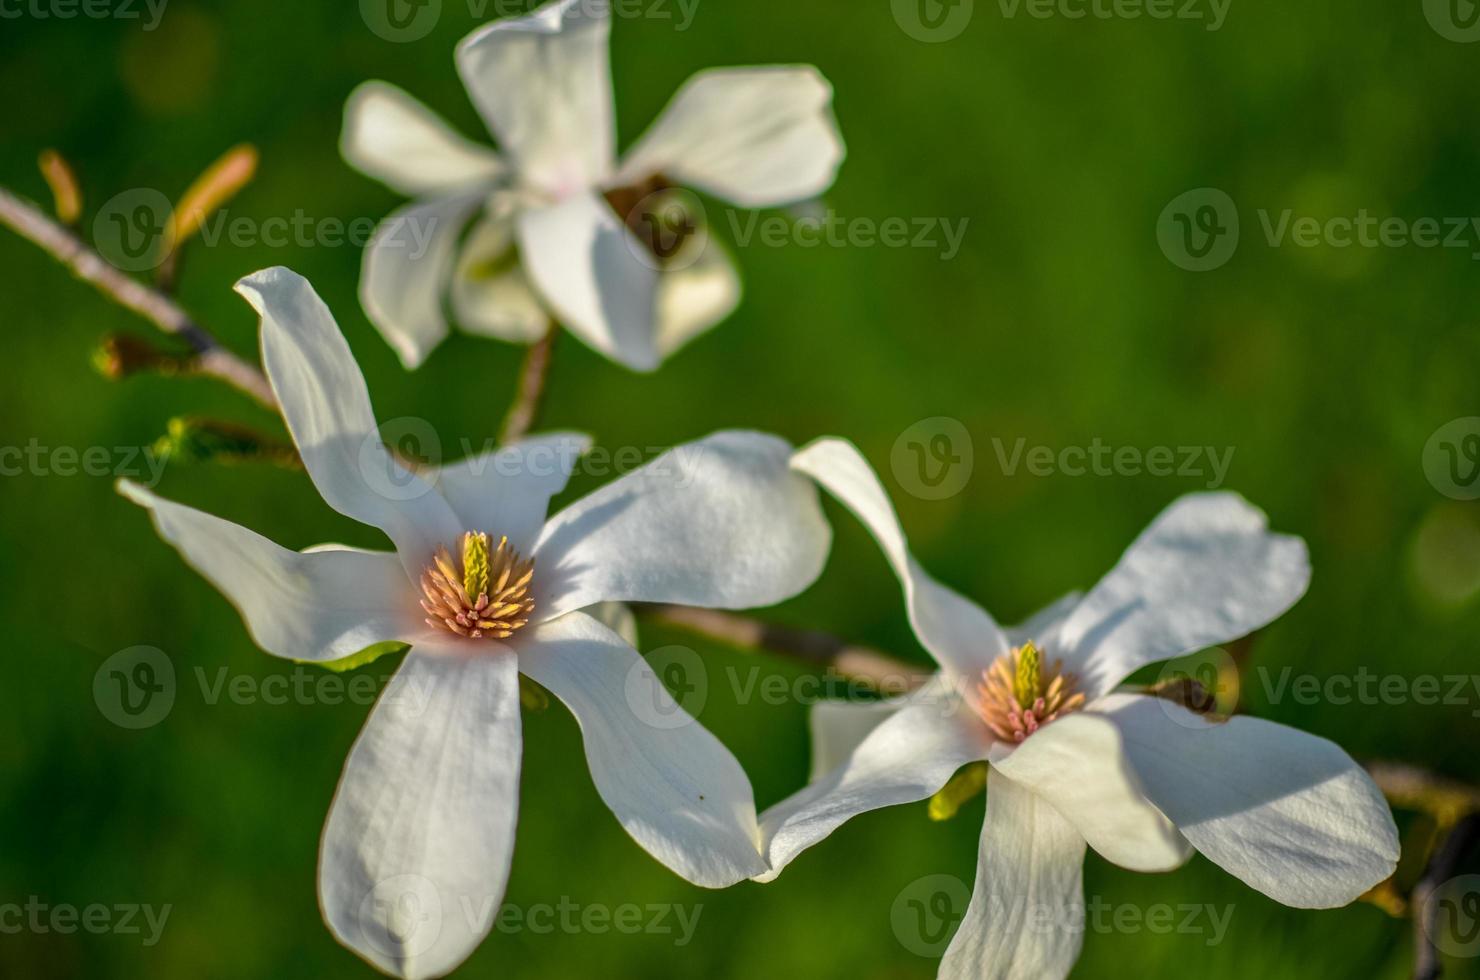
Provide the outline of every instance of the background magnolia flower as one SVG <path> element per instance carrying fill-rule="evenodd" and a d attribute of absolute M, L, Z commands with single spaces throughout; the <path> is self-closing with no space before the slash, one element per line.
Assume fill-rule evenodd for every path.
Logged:
<path fill-rule="evenodd" d="M 694 884 L 721 887 L 764 871 L 750 781 L 732 754 L 697 722 L 660 728 L 643 720 L 638 704 L 680 718 L 682 712 L 632 646 L 587 611 L 613 600 L 644 600 L 733 608 L 775 603 L 805 588 L 820 571 L 831 538 L 810 483 L 787 467 L 791 448 L 774 436 L 726 431 L 677 449 L 545 519 L 548 503 L 565 485 L 583 439 L 569 434 L 534 439 L 419 476 L 392 459 L 380 440 L 363 377 L 327 308 L 304 279 L 281 267 L 247 277 L 236 287 L 262 315 L 262 358 L 304 465 L 324 500 L 341 513 L 386 532 L 394 554 L 329 545 L 295 553 L 235 524 L 166 500 L 126 480 L 120 491 L 150 511 L 160 534 L 239 608 L 255 641 L 272 655 L 329 664 L 390 640 L 412 647 L 353 747 L 325 826 L 319 868 L 320 900 L 329 925 L 339 939 L 385 971 L 408 977 L 440 976 L 458 965 L 487 933 L 500 906 L 513 849 L 521 753 L 519 672 L 547 687 L 577 717 L 596 790 L 632 837 L 653 856 Z M 437 929 L 421 929 L 406 902 L 443 909 Z"/>
<path fill-rule="evenodd" d="M 648 133 L 617 163 L 608 46 L 611 13 L 600 0 L 561 0 L 523 17 L 497 21 L 470 34 L 457 48 L 456 66 L 476 106 L 504 153 L 466 141 L 426 107 L 395 86 L 377 80 L 358 87 L 347 103 L 341 151 L 351 165 L 417 200 L 388 216 L 364 253 L 360 290 L 363 307 L 408 367 L 416 367 L 449 332 L 442 302 L 448 289 L 456 321 L 468 332 L 519 342 L 533 342 L 547 331 L 551 315 L 591 347 L 629 368 L 645 371 L 732 311 L 741 292 L 733 263 L 674 188 L 691 187 L 744 207 L 778 206 L 815 196 L 831 185 L 845 150 L 830 108 L 831 87 L 813 67 L 783 66 L 710 70 L 689 78 Z"/>
<path fill-rule="evenodd" d="M 942 669 L 921 691 L 883 705 L 825 705 L 814 710 L 814 781 L 761 816 L 770 881 L 797 855 L 858 813 L 933 796 L 965 763 L 991 761 L 974 896 L 940 966 L 941 977 L 1046 980 L 1066 976 L 1078 955 L 1084 929 L 1081 869 L 1086 843 L 1113 863 L 1142 872 L 1178 868 L 1195 849 L 1247 884 L 1287 905 L 1311 909 L 1344 905 L 1392 874 L 1399 852 L 1396 829 L 1384 799 L 1367 775 L 1335 743 L 1246 715 L 1217 724 L 1165 700 L 1113 690 L 1140 667 L 1238 638 L 1274 620 L 1302 596 L 1310 578 L 1307 551 L 1301 539 L 1268 533 L 1263 515 L 1234 494 L 1185 496 L 1162 513 L 1087 596 L 1069 595 L 1017 629 L 1002 630 L 985 610 L 932 579 L 913 559 L 888 497 L 862 455 L 849 443 L 827 438 L 800 450 L 793 461 L 853 511 L 877 539 L 903 586 L 911 627 Z"/>

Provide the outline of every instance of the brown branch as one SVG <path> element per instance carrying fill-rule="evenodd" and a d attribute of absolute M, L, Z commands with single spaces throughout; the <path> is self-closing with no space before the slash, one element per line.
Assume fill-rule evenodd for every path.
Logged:
<path fill-rule="evenodd" d="M 501 429 L 499 440 L 500 445 L 507 445 L 524 437 L 537 422 L 543 402 L 556 335 L 559 330 L 558 324 L 552 324 L 544 336 L 528 349 L 520 370 L 515 398 L 508 411 Z"/>
<path fill-rule="evenodd" d="M 81 280 L 90 284 L 117 304 L 152 322 L 163 332 L 180 337 L 197 355 L 196 371 L 223 381 L 247 394 L 263 405 L 277 412 L 278 406 L 266 376 L 256 367 L 227 349 L 197 323 L 169 296 L 138 281 L 111 265 L 70 231 L 21 198 L 0 186 L 0 222 L 48 253 Z"/>

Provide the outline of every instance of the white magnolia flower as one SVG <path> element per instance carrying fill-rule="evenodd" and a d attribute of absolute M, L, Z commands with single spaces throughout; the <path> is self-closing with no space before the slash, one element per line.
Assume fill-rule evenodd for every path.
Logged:
<path fill-rule="evenodd" d="M 1287 905 L 1309 909 L 1342 906 L 1392 874 L 1398 854 L 1397 830 L 1380 791 L 1342 749 L 1326 740 L 1252 717 L 1236 716 L 1219 725 L 1164 699 L 1114 691 L 1136 669 L 1238 638 L 1276 619 L 1302 596 L 1310 578 L 1307 551 L 1301 539 L 1269 533 L 1264 516 L 1235 494 L 1198 494 L 1176 501 L 1132 544 L 1117 566 L 1086 595 L 1065 597 L 1020 628 L 1004 630 L 983 609 L 931 578 L 912 558 L 890 501 L 865 460 L 850 443 L 825 438 L 799 451 L 792 464 L 815 479 L 865 522 L 902 582 L 912 629 L 942 669 L 923 690 L 884 705 L 826 705 L 814 710 L 814 782 L 761 816 L 770 880 L 797 855 L 858 813 L 931 797 L 965 764 L 988 759 L 987 801 L 974 894 L 940 967 L 940 977 L 1048 980 L 1065 977 L 1077 957 L 1084 929 L 1081 870 L 1086 844 L 1121 867 L 1142 871 L 1171 871 L 1197 851 L 1254 888 Z"/>
<path fill-rule="evenodd" d="M 582 437 L 548 435 L 418 476 L 394 461 L 380 440 L 363 377 L 328 309 L 304 279 L 281 267 L 251 275 L 236 286 L 262 316 L 262 359 L 307 472 L 330 507 L 385 532 L 396 551 L 381 553 L 330 545 L 295 553 L 230 522 L 155 496 L 127 481 L 120 492 L 149 509 L 160 534 L 239 608 L 257 645 L 280 657 L 331 664 L 388 640 L 412 645 L 392 685 L 376 705 L 349 756 L 323 834 L 319 874 L 320 900 L 328 924 L 339 939 L 382 969 L 408 978 L 442 975 L 458 965 L 490 930 L 505 887 L 514 843 L 521 751 L 519 672 L 535 680 L 571 709 L 582 729 L 591 776 L 603 799 L 640 846 L 684 878 L 704 887 L 723 887 L 764 870 L 750 782 L 735 758 L 711 733 L 685 717 L 632 646 L 586 611 L 607 601 L 654 601 L 731 608 L 775 603 L 804 589 L 819 572 L 831 539 L 811 482 L 788 468 L 791 447 L 771 436 L 730 430 L 678 448 L 546 518 L 548 501 L 566 485 Z M 685 722 L 661 727 L 643 715 L 642 705 Z"/>
<path fill-rule="evenodd" d="M 614 158 L 615 127 L 609 60 L 610 13 L 603 0 L 559 0 L 519 18 L 496 21 L 470 34 L 457 48 L 456 65 L 473 102 L 502 148 L 502 155 L 464 139 L 428 108 L 395 86 L 375 80 L 358 87 L 347 103 L 341 152 L 351 165 L 416 200 L 389 216 L 365 251 L 360 291 L 364 310 L 412 369 L 449 333 L 442 302 L 448 290 L 456 321 L 468 332 L 528 343 L 544 335 L 551 315 L 595 350 L 634 370 L 651 371 L 670 353 L 729 314 L 739 300 L 739 281 L 731 259 L 702 229 L 702 217 L 683 205 L 690 187 L 745 207 L 777 206 L 813 197 L 830 186 L 845 151 L 831 109 L 831 87 L 812 66 L 780 66 L 716 69 L 690 77 L 658 120 L 619 163 Z M 460 246 L 462 231 L 481 210 Z"/>

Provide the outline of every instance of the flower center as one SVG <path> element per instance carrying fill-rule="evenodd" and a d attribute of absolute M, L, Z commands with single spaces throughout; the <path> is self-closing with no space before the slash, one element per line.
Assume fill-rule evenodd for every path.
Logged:
<path fill-rule="evenodd" d="M 446 548 L 440 548 L 420 580 L 425 599 L 420 600 L 429 626 L 469 638 L 505 638 L 526 624 L 535 603 L 528 592 L 533 572 L 533 559 L 522 559 L 503 536 L 493 548 L 489 534 L 482 532 L 467 532 L 462 536 L 460 568 Z"/>
<path fill-rule="evenodd" d="M 997 736 L 1006 741 L 1021 742 L 1038 729 L 1064 714 L 1082 707 L 1086 700 L 1082 693 L 1075 693 L 1076 679 L 1074 675 L 1062 673 L 1062 661 L 1056 661 L 1045 670 L 1039 649 L 1031 641 L 999 657 L 984 671 L 976 690 L 976 706 L 979 714 Z"/>
<path fill-rule="evenodd" d="M 665 262 L 674 257 L 698 230 L 697 220 L 685 203 L 685 195 L 675 194 L 677 187 L 662 175 L 654 175 L 632 185 L 614 188 L 604 192 L 607 202 L 637 238 L 659 262 Z"/>

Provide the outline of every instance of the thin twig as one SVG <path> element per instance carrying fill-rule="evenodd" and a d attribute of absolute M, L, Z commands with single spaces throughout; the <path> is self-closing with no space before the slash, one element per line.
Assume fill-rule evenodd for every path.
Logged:
<path fill-rule="evenodd" d="M 222 346 L 214 337 L 201 327 L 169 296 L 138 281 L 111 265 L 70 231 L 30 204 L 0 186 L 0 222 L 48 253 L 83 281 L 89 283 L 110 299 L 153 323 L 164 332 L 181 338 L 198 355 L 197 372 L 222 380 L 249 395 L 263 405 L 277 411 L 278 405 L 267 379 L 259 369 Z"/>
<path fill-rule="evenodd" d="M 1443 975 L 1443 967 L 1431 938 L 1440 927 L 1438 903 L 1432 901 L 1438 890 L 1457 874 L 1466 856 L 1480 839 L 1480 813 L 1471 813 L 1454 826 L 1432 858 L 1422 878 L 1413 889 L 1412 900 L 1415 955 L 1413 980 L 1436 980 Z"/>
<path fill-rule="evenodd" d="M 852 644 L 825 632 L 795 629 L 721 611 L 663 604 L 639 605 L 638 611 L 656 621 L 675 626 L 741 649 L 766 651 L 819 668 L 835 670 L 848 677 L 866 681 L 881 692 L 899 694 L 920 686 L 930 677 L 930 669 L 901 661 L 873 648 Z"/>
<path fill-rule="evenodd" d="M 500 445 L 507 445 L 524 437 L 536 424 L 542 407 L 558 325 L 552 324 L 544 336 L 528 349 L 520 370 L 515 397 L 504 420 L 499 439 Z"/>

